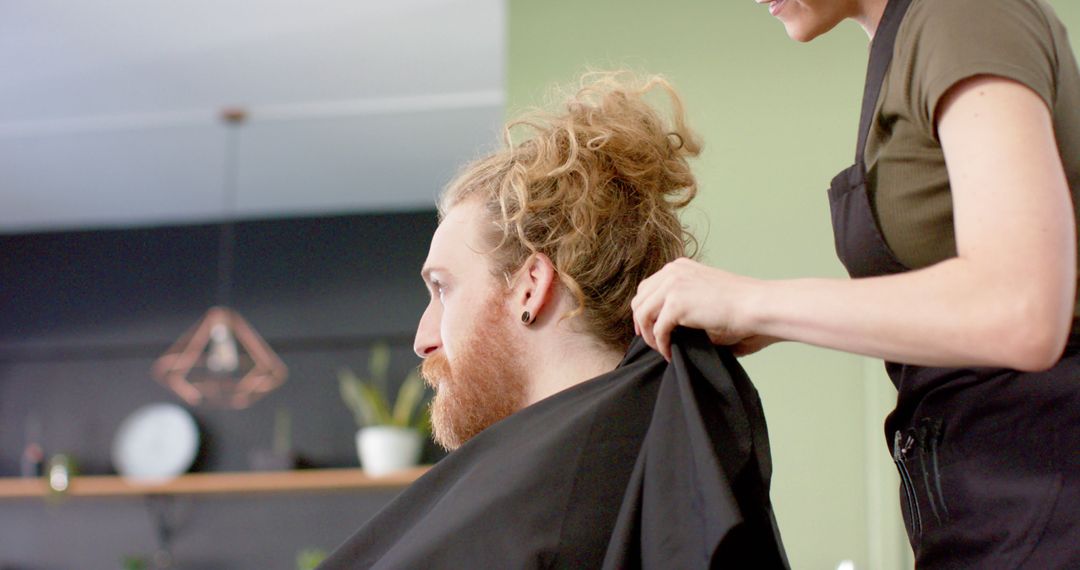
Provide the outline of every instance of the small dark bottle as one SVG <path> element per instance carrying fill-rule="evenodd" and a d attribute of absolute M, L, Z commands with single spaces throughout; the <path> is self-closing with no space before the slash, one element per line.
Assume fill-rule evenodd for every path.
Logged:
<path fill-rule="evenodd" d="M 22 477 L 40 477 L 44 475 L 44 452 L 41 446 L 36 443 L 32 442 L 27 444 L 22 455 L 20 469 Z"/>
<path fill-rule="evenodd" d="M 39 418 L 35 413 L 31 413 L 27 419 L 25 438 L 25 446 L 20 461 L 20 473 L 22 477 L 40 477 L 44 475 L 45 469 L 45 456 L 43 447 L 40 442 L 42 427 Z"/>

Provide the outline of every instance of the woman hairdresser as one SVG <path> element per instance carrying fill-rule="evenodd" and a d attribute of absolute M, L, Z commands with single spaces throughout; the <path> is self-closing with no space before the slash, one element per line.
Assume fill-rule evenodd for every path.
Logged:
<path fill-rule="evenodd" d="M 1080 326 L 1077 317 L 1077 194 L 1080 190 L 1080 74 L 1063 26 L 1045 0 L 757 0 L 782 22 L 790 38 L 808 42 L 849 18 L 860 24 L 872 39 L 855 165 L 834 178 L 829 193 L 837 254 L 853 279 L 755 280 L 683 259 L 670 264 L 640 285 L 633 305 L 636 328 L 652 346 L 668 356 L 669 336 L 675 325 L 706 329 L 714 341 L 748 354 L 778 340 L 791 340 L 881 358 L 898 390 L 897 406 L 886 420 L 886 438 L 902 479 L 901 506 L 919 568 L 1080 568 Z"/>

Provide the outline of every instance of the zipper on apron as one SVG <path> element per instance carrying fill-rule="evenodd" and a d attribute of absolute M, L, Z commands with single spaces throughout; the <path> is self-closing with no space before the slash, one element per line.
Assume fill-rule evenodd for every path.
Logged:
<path fill-rule="evenodd" d="M 894 433 L 893 452 L 893 458 L 901 478 L 904 489 L 909 515 L 911 519 L 913 536 L 921 534 L 922 523 L 921 512 L 915 492 L 914 485 L 906 465 L 906 456 L 914 444 L 914 438 L 908 435 L 905 442 L 903 433 L 899 430 Z"/>

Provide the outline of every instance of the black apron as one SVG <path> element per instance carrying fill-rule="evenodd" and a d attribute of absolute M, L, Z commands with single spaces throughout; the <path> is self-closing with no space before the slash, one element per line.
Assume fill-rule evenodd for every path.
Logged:
<path fill-rule="evenodd" d="M 886 369 L 898 392 L 897 406 L 885 422 L 886 440 L 901 477 L 901 507 L 918 568 L 1080 568 L 1080 339 L 1074 336 L 1059 363 L 1046 372 L 1032 373 L 990 368 L 933 368 L 886 362 Z M 883 80 L 892 58 L 897 31 L 911 0 L 890 0 L 872 44 L 864 92 L 855 164 L 835 177 L 828 192 L 837 253 L 852 279 L 894 274 L 910 270 L 889 249 L 877 223 L 867 186 L 864 154 Z"/>

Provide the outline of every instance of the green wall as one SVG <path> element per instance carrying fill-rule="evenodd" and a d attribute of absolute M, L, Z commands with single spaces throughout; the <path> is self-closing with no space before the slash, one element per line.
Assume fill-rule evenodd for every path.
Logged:
<path fill-rule="evenodd" d="M 707 148 L 695 165 L 702 190 L 686 218 L 703 237 L 705 262 L 761 278 L 844 275 L 834 256 L 826 194 L 829 179 L 852 161 L 868 43 L 864 32 L 850 21 L 808 45 L 792 42 L 765 9 L 748 0 L 653 2 L 637 0 L 509 1 L 507 80 L 509 114 L 544 101 L 551 85 L 571 82 L 583 70 L 625 67 L 666 75 L 682 93 L 694 128 L 703 136 Z M 898 568 L 910 564 L 896 508 L 894 475 L 880 426 L 894 394 L 877 362 L 820 349 L 785 343 L 743 360 L 761 392 L 769 421 L 775 467 L 773 498 L 793 567 L 831 569 L 844 559 L 854 560 L 859 568 Z M 1052 1 L 1070 30 L 1080 30 L 1080 4 L 1074 0 Z"/>

